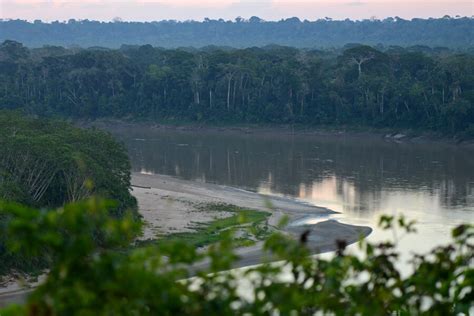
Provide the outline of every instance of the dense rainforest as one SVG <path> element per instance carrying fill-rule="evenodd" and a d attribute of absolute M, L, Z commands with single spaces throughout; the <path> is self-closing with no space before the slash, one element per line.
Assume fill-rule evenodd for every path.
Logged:
<path fill-rule="evenodd" d="M 369 46 L 354 44 L 335 51 L 307 50 L 277 46 L 263 48 L 223 49 L 209 47 L 205 49 L 169 49 L 155 48 L 150 45 L 138 46 L 123 46 L 120 50 L 98 49 L 68 49 L 50 46 L 31 50 L 14 41 L 5 41 L 0 47 L 0 107 L 6 109 L 21 109 L 31 114 L 93 119 L 107 117 L 149 120 L 188 121 L 225 124 L 243 123 L 300 124 L 315 126 L 355 126 L 427 130 L 470 137 L 474 135 L 474 55 L 420 47 L 411 48 L 391 47 L 383 51 Z"/>
<path fill-rule="evenodd" d="M 21 42 L 30 47 L 40 47 L 44 45 L 54 45 L 65 46 L 78 45 L 82 47 L 99 46 L 118 48 L 124 43 L 138 45 L 149 44 L 162 47 L 173 48 L 184 46 L 200 47 L 212 45 L 237 47 L 241 48 L 273 44 L 303 48 L 340 47 L 348 43 L 362 43 L 368 45 L 382 44 L 386 46 L 395 45 L 408 46 L 415 45 L 442 46 L 472 50 L 474 45 L 474 19 L 470 17 L 452 17 L 407 20 L 397 17 L 380 20 L 375 19 L 354 21 L 349 19 L 336 21 L 328 18 L 314 21 L 302 21 L 295 17 L 277 21 L 266 21 L 254 16 L 247 20 L 239 17 L 232 21 L 206 19 L 202 22 L 194 21 L 181 22 L 172 20 L 149 22 L 124 22 L 120 21 L 106 22 L 72 19 L 67 22 L 59 22 L 45 23 L 39 20 L 32 23 L 24 20 L 0 20 L 0 41 L 11 39 Z"/>

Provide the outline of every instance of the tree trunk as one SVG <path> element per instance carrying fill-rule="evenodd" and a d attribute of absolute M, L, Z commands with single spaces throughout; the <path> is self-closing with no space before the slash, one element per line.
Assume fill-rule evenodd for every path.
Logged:
<path fill-rule="evenodd" d="M 229 112 L 230 108 L 230 97 L 231 83 L 232 77 L 229 77 L 228 80 L 227 97 L 227 109 Z"/>
<path fill-rule="evenodd" d="M 212 91 L 213 90 L 209 89 L 209 108 L 212 109 Z"/>
<path fill-rule="evenodd" d="M 235 108 L 235 102 L 236 96 L 237 84 L 237 80 L 234 80 L 233 91 L 232 104 L 234 110 Z"/>
<path fill-rule="evenodd" d="M 200 103 L 200 98 L 199 91 L 195 91 L 194 96 L 194 100 L 195 98 L 194 102 L 199 105 Z"/>
<path fill-rule="evenodd" d="M 404 103 L 404 104 L 408 112 L 410 112 L 410 109 L 408 104 L 405 100 Z"/>
<path fill-rule="evenodd" d="M 380 113 L 383 117 L 384 111 L 384 93 L 381 93 L 380 108 Z"/>
<path fill-rule="evenodd" d="M 304 112 L 304 95 L 302 95 L 301 99 L 300 114 L 302 116 Z"/>

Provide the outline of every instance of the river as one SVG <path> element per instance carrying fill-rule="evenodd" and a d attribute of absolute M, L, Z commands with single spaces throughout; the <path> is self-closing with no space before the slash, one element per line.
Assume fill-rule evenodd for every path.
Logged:
<path fill-rule="evenodd" d="M 374 241 L 397 238 L 403 257 L 412 252 L 423 253 L 435 246 L 449 242 L 451 229 L 461 223 L 474 222 L 474 149 L 441 143 L 425 143 L 419 144 L 390 142 L 378 137 L 326 136 L 260 132 L 247 133 L 227 131 L 212 131 L 164 129 L 137 127 L 113 129 L 114 134 L 124 142 L 129 151 L 133 170 L 148 173 L 164 174 L 186 179 L 232 186 L 267 194 L 290 196 L 318 206 L 323 206 L 341 213 L 332 217 L 344 223 L 366 225 L 375 229 L 368 239 Z M 376 227 L 381 214 L 403 215 L 408 219 L 417 221 L 417 235 L 401 237 L 400 232 L 384 232 Z M 322 218 L 307 218 L 307 223 L 316 222 Z"/>

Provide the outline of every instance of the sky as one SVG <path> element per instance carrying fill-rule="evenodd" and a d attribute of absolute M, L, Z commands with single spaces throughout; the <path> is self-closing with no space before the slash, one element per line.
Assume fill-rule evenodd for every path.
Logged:
<path fill-rule="evenodd" d="M 290 17 L 312 20 L 328 17 L 335 19 L 361 19 L 393 17 L 398 16 L 406 19 L 417 18 L 440 17 L 445 15 L 456 16 L 474 16 L 474 0 L 326 0 L 178 0 L 0 0 L 0 19 L 23 19 L 32 21 L 38 19 L 45 21 L 62 21 L 72 19 L 85 19 L 107 21 L 119 18 L 125 21 L 153 21 L 166 19 L 181 20 L 203 20 L 204 18 L 232 20 L 239 16 L 246 18 L 257 16 L 265 20 L 277 20 Z"/>

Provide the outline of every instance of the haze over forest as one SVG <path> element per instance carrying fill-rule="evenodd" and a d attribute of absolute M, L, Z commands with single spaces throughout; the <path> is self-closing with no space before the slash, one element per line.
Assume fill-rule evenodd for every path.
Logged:
<path fill-rule="evenodd" d="M 249 19 L 237 18 L 233 21 L 206 19 L 202 22 L 167 20 L 152 22 L 124 22 L 119 19 L 109 22 L 70 19 L 69 21 L 47 23 L 37 20 L 30 22 L 23 20 L 0 20 L 0 41 L 13 40 L 20 42 L 29 47 L 40 47 L 45 45 L 74 46 L 88 47 L 97 46 L 111 48 L 119 48 L 122 44 L 140 45 L 149 44 L 153 46 L 168 48 L 186 47 L 225 46 L 240 48 L 275 44 L 300 48 L 322 48 L 341 47 L 350 43 L 358 43 L 381 47 L 425 45 L 432 47 L 442 46 L 455 49 L 472 50 L 474 43 L 474 19 L 470 17 L 450 17 L 422 19 L 418 18 L 407 20 L 397 17 L 380 20 L 376 19 L 356 20 L 334 20 L 327 18 L 314 21 L 302 20 L 296 17 L 273 21 L 267 21 L 255 16 Z"/>

